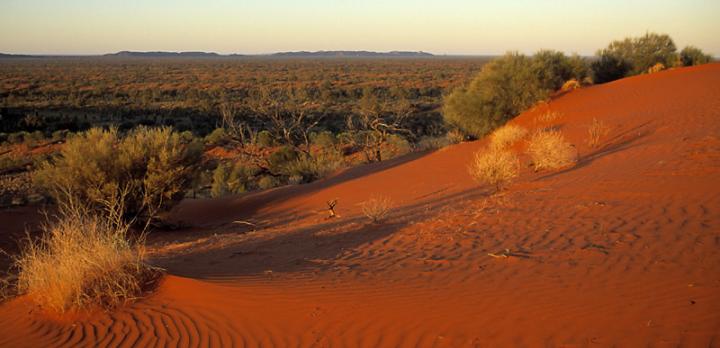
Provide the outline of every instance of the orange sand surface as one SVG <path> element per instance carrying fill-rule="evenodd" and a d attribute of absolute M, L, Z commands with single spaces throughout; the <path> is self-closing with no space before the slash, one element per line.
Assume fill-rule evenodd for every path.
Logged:
<path fill-rule="evenodd" d="M 460 144 L 429 153 L 415 154 L 383 163 L 352 168 L 315 183 L 214 200 L 186 200 L 167 216 L 182 229 L 154 234 L 148 239 L 152 263 L 169 271 L 155 293 L 117 310 L 56 318 L 40 313 L 25 296 L 0 305 L 0 347 L 98 346 L 214 346 L 389 347 L 542 346 L 697 347 L 720 346 L 720 63 L 639 76 L 573 91 L 518 117 L 512 122 L 533 129 L 541 112 L 557 111 L 561 116 L 553 123 L 578 150 L 578 165 L 561 171 L 535 173 L 524 165 L 520 178 L 497 196 L 474 182 L 466 171 L 474 152 L 486 145 L 486 140 Z M 394 207 L 385 223 L 372 225 L 362 214 L 360 203 L 377 194 L 391 198 Z M 610 132 L 598 149 L 586 146 L 587 130 L 594 117 L 608 124 Z M 325 202 L 337 198 L 339 218 L 326 219 Z M 23 226 L 12 212 L 1 212 L 2 225 Z"/>

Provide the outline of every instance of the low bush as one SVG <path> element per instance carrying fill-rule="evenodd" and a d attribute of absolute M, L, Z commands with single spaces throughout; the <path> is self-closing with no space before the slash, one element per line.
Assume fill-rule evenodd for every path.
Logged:
<path fill-rule="evenodd" d="M 659 72 L 666 69 L 665 65 L 664 65 L 661 63 L 656 63 L 656 64 L 649 68 L 647 72 L 647 73 L 651 74 Z"/>
<path fill-rule="evenodd" d="M 263 190 L 269 189 L 272 188 L 277 187 L 280 183 L 275 177 L 271 176 L 262 176 L 258 181 L 258 187 Z"/>
<path fill-rule="evenodd" d="M 511 145 L 525 137 L 528 131 L 524 128 L 516 125 L 509 124 L 497 129 L 492 133 L 490 141 L 490 147 L 494 149 L 503 149 Z"/>
<path fill-rule="evenodd" d="M 27 294 L 43 308 L 61 312 L 71 309 L 96 306 L 112 307 L 137 297 L 143 292 L 147 282 L 153 279 L 157 273 L 144 264 L 144 249 L 141 242 L 131 242 L 127 240 L 128 225 L 112 223 L 107 220 L 78 213 L 71 213 L 63 216 L 56 222 L 44 228 L 44 235 L 38 240 L 29 240 L 15 261 L 19 271 L 17 287 L 19 293 Z"/>
<path fill-rule="evenodd" d="M 576 162 L 576 151 L 574 147 L 566 141 L 560 131 L 549 130 L 535 132 L 530 138 L 527 147 L 527 152 L 531 159 L 535 171 L 547 169 L 556 169 L 568 166 Z"/>
<path fill-rule="evenodd" d="M 316 153 L 311 156 L 307 155 L 300 155 L 297 159 L 286 164 L 283 169 L 283 174 L 289 177 L 298 177 L 302 178 L 301 183 L 306 183 L 314 181 L 318 179 L 323 178 L 344 166 L 344 158 L 339 152 L 330 150 Z"/>
<path fill-rule="evenodd" d="M 230 139 L 224 128 L 217 128 L 205 137 L 205 144 L 213 146 L 222 146 L 228 143 Z"/>
<path fill-rule="evenodd" d="M 128 221 L 150 222 L 159 211 L 168 209 L 181 199 L 193 180 L 202 151 L 202 143 L 183 143 L 178 133 L 168 128 L 159 128 L 155 129 L 140 127 L 123 136 L 114 128 L 107 130 L 95 128 L 68 139 L 57 157 L 41 165 L 34 175 L 34 184 L 49 194 L 62 206 L 86 206 L 95 210 L 119 215 Z"/>
<path fill-rule="evenodd" d="M 470 175 L 477 181 L 482 184 L 486 184 L 494 186 L 497 191 L 501 190 L 502 186 L 506 184 L 519 175 L 519 161 L 518 157 L 508 150 L 496 148 L 486 149 L 476 152 L 474 158 L 469 168 Z"/>
<path fill-rule="evenodd" d="M 605 125 L 602 121 L 593 118 L 592 124 L 588 127 L 588 138 L 587 143 L 589 147 L 594 148 L 598 146 L 603 138 L 609 133 L 609 127 Z"/>
<path fill-rule="evenodd" d="M 361 204 L 362 211 L 364 215 L 374 223 L 380 223 L 386 218 L 389 213 L 391 209 L 392 203 L 390 199 L 386 197 L 381 196 L 377 196 L 369 199 Z"/>

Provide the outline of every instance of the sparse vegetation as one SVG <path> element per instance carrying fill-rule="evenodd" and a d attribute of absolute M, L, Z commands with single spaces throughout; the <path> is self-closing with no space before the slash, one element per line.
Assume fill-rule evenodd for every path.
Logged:
<path fill-rule="evenodd" d="M 390 199 L 386 197 L 382 196 L 375 196 L 366 201 L 361 204 L 362 211 L 364 215 L 374 223 L 380 223 L 386 218 L 389 213 L 391 209 L 392 203 Z"/>
<path fill-rule="evenodd" d="M 494 186 L 496 191 L 500 191 L 503 186 L 519 175 L 519 160 L 517 156 L 507 149 L 499 148 L 489 148 L 491 149 L 481 150 L 476 153 L 472 162 L 469 168 L 470 175 L 477 181 L 482 184 L 486 184 Z"/>
<path fill-rule="evenodd" d="M 588 138 L 587 143 L 589 147 L 594 148 L 598 147 L 601 141 L 609 132 L 609 127 L 602 121 L 594 118 L 591 124 L 588 128 Z"/>
<path fill-rule="evenodd" d="M 548 169 L 556 169 L 565 167 L 575 163 L 577 155 L 574 146 L 567 142 L 560 131 L 554 130 L 541 130 L 532 134 L 528 142 L 527 148 L 527 152 L 531 159 L 533 167 L 536 171 Z"/>
<path fill-rule="evenodd" d="M 129 226 L 119 221 L 112 221 L 76 211 L 65 211 L 64 215 L 57 221 L 45 227 L 43 236 L 38 240 L 28 240 L 15 263 L 19 271 L 17 287 L 19 293 L 26 294 L 45 309 L 61 312 L 71 309 L 83 308 L 95 306 L 106 307 L 113 307 L 140 296 L 147 285 L 156 275 L 155 271 L 144 264 L 144 250 L 141 239 L 135 242 L 130 242 L 127 235 Z"/>

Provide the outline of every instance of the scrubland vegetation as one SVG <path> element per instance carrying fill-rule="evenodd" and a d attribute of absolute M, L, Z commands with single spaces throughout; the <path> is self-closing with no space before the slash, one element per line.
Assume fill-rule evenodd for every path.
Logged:
<path fill-rule="evenodd" d="M 668 35 L 648 34 L 613 42 L 592 59 L 545 49 L 530 57 L 513 51 L 488 63 L 486 59 L 342 60 L 224 60 L 208 61 L 120 60 L 0 62 L 0 174 L 11 175 L 32 172 L 32 187 L 47 195 L 61 209 L 60 219 L 49 224 L 40 240 L 28 241 L 16 264 L 19 271 L 17 288 L 47 307 L 59 311 L 96 304 L 113 306 L 139 295 L 151 271 L 143 262 L 142 240 L 131 240 L 128 231 L 133 227 L 143 232 L 155 224 L 159 213 L 169 209 L 187 195 L 217 197 L 290 184 L 309 183 L 352 164 L 384 161 L 415 150 L 434 149 L 469 139 L 477 139 L 493 133 L 488 148 L 475 154 L 468 172 L 480 183 L 494 186 L 498 191 L 520 174 L 520 154 L 527 155 L 535 171 L 570 167 L 577 159 L 577 151 L 552 124 L 563 115 L 550 111 L 538 115 L 534 129 L 504 124 L 525 110 L 543 104 L 557 93 L 628 76 L 707 62 L 711 59 L 697 48 L 688 46 L 679 53 Z M 375 197 L 362 204 L 362 212 L 375 224 L 386 218 L 392 206 L 387 198 Z M 596 119 L 588 129 L 588 146 L 598 147 L 609 130 Z"/>

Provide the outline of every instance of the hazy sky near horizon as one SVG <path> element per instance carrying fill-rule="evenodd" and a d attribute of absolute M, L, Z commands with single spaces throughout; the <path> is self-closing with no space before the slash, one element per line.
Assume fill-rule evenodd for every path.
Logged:
<path fill-rule="evenodd" d="M 542 48 L 558 49 L 569 53 L 592 54 L 614 39 L 640 35 L 648 31 L 671 34 L 679 49 L 691 43 L 716 56 L 720 55 L 720 20 L 720 0 L 517 0 L 495 1 L 471 0 L 168 0 L 0 0 L 0 52 L 36 54 L 99 54 L 123 50 L 198 51 L 251 54 L 303 50 L 366 50 L 381 51 L 398 50 L 425 51 L 437 54 L 498 54 L 513 50 L 530 53 Z"/>

